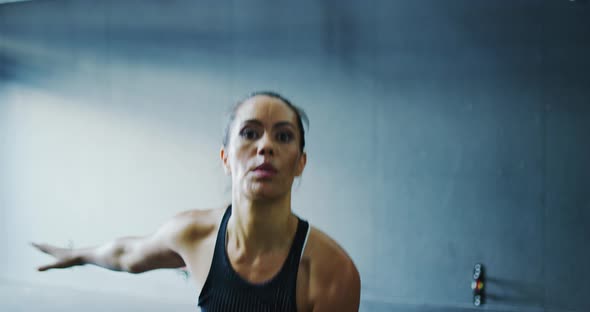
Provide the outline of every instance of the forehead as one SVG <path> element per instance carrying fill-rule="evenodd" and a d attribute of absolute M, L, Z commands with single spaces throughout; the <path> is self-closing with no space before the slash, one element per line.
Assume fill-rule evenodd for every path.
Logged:
<path fill-rule="evenodd" d="M 236 120 L 241 121 L 256 119 L 262 122 L 270 122 L 272 123 L 280 121 L 287 121 L 295 123 L 297 117 L 294 111 L 281 100 L 276 98 L 262 95 L 258 95 L 246 100 L 239 108 L 236 112 Z"/>

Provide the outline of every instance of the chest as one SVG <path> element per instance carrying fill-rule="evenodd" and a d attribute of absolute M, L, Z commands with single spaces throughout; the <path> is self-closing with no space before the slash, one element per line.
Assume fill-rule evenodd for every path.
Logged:
<path fill-rule="evenodd" d="M 232 269 L 243 279 L 254 284 L 261 283 L 271 279 L 279 273 L 286 259 L 286 253 L 281 253 L 271 254 L 266 256 L 257 258 L 253 261 L 245 261 L 237 257 L 232 257 L 231 251 L 228 251 L 228 258 L 230 261 Z M 191 276 L 192 281 L 200 291 L 208 277 L 212 262 L 214 253 L 216 236 L 204 240 L 182 256 L 186 264 Z M 311 311 L 311 306 L 308 297 L 310 284 L 309 271 L 309 261 L 305 254 L 297 266 L 296 287 L 296 300 L 298 311 Z"/>

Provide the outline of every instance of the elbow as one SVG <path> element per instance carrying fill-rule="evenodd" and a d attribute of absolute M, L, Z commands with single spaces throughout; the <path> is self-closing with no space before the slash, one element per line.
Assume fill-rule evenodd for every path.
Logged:
<path fill-rule="evenodd" d="M 127 252 L 127 253 L 120 254 L 116 262 L 117 262 L 118 270 L 126 272 L 133 274 L 138 274 L 147 271 L 145 264 L 136 257 L 131 254 L 132 253 Z"/>
<path fill-rule="evenodd" d="M 147 271 L 144 264 L 143 264 L 134 251 L 133 246 L 129 241 L 124 239 L 120 239 L 120 240 L 116 242 L 112 249 L 112 253 L 109 255 L 112 257 L 114 269 L 118 271 L 129 272 L 127 273 L 138 274 Z"/>
<path fill-rule="evenodd" d="M 126 262 L 122 262 L 121 265 L 122 271 L 124 271 L 133 274 L 139 274 L 148 271 L 145 266 L 138 262 L 128 261 Z"/>

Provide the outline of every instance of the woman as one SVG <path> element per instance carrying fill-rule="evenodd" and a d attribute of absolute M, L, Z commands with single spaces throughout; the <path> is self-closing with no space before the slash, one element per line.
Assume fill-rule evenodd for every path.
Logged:
<path fill-rule="evenodd" d="M 360 296 L 360 276 L 354 264 L 342 248 L 329 237 L 291 212 L 291 191 L 294 178 L 301 175 L 306 165 L 305 141 L 301 110 L 278 94 L 270 92 L 257 92 L 242 101 L 233 109 L 226 129 L 220 155 L 225 172 L 232 178 L 232 205 L 216 209 L 188 211 L 178 214 L 149 237 L 126 237 L 98 247 L 72 250 L 60 248 L 45 244 L 33 244 L 38 249 L 57 258 L 55 263 L 40 267 L 40 271 L 86 264 L 92 264 L 113 270 L 138 273 L 161 268 L 177 268 L 186 266 L 194 282 L 201 287 L 199 305 L 203 311 L 358 311 Z"/>

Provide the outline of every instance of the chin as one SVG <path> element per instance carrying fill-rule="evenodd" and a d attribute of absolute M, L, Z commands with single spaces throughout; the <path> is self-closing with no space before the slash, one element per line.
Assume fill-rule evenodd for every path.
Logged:
<path fill-rule="evenodd" d="M 275 199 L 280 197 L 285 194 L 274 185 L 270 185 L 266 183 L 259 183 L 255 182 L 247 188 L 247 193 L 251 199 L 256 200 L 266 200 Z"/>

